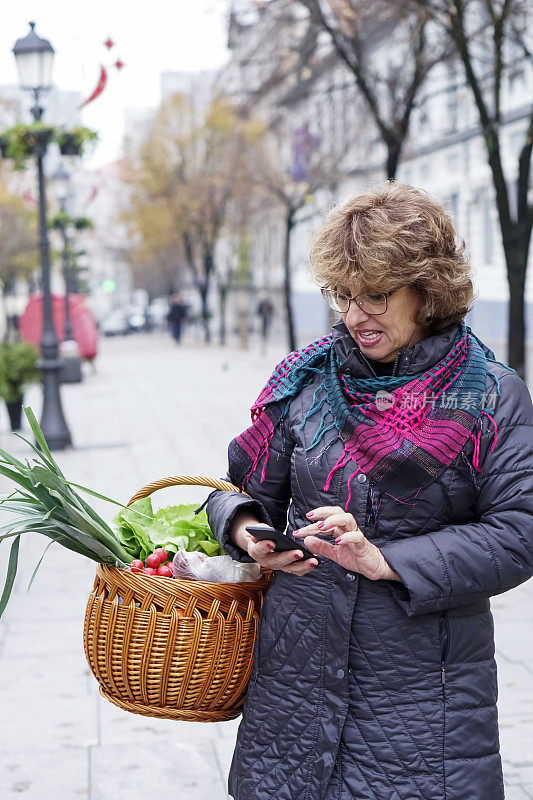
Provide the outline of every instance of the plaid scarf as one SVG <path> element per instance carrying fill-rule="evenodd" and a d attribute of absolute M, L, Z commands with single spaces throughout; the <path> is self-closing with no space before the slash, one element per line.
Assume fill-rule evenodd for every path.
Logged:
<path fill-rule="evenodd" d="M 300 428 L 315 414 L 320 414 L 320 421 L 314 436 L 306 451 L 316 449 L 327 431 L 335 429 L 339 432 L 317 455 L 315 464 L 339 436 L 343 444 L 342 452 L 326 479 L 324 490 L 328 492 L 333 474 L 351 461 L 356 468 L 349 476 L 347 508 L 351 497 L 350 481 L 359 472 L 364 472 L 373 484 L 397 499 L 415 498 L 421 489 L 436 480 L 461 452 L 469 438 L 474 442 L 472 461 L 474 469 L 480 473 L 479 454 L 482 414 L 493 422 L 495 434 L 491 449 L 495 447 L 497 439 L 496 424 L 486 408 L 486 379 L 489 361 L 495 361 L 494 355 L 463 322 L 458 331 L 450 350 L 441 360 L 425 372 L 414 376 L 358 378 L 339 373 L 339 362 L 331 335 L 317 339 L 301 350 L 292 352 L 278 364 L 251 409 L 252 425 L 230 443 L 229 455 L 239 487 L 244 488 L 265 453 L 261 476 L 263 482 L 269 455 L 269 445 L 275 430 L 287 412 L 291 401 L 319 373 L 321 378 Z"/>

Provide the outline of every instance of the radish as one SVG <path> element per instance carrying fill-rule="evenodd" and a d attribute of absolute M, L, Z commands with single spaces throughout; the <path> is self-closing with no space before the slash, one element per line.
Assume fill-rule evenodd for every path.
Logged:
<path fill-rule="evenodd" d="M 151 567 L 145 567 L 143 571 L 143 574 L 154 575 L 156 575 L 156 569 L 155 569 Z"/>
<path fill-rule="evenodd" d="M 173 578 L 173 573 L 172 568 L 168 565 L 160 564 L 156 571 L 157 575 L 169 578 Z"/>
<path fill-rule="evenodd" d="M 155 552 L 147 557 L 146 562 L 147 567 L 153 568 L 155 571 L 159 565 L 160 565 L 161 561 L 160 557 Z"/>
<path fill-rule="evenodd" d="M 168 556 L 166 550 L 163 548 L 159 548 L 154 551 L 154 555 L 157 555 L 160 559 L 161 563 L 163 563 L 167 560 Z"/>
<path fill-rule="evenodd" d="M 144 570 L 144 564 L 142 560 L 138 559 L 131 561 L 130 568 L 134 571 Z"/>

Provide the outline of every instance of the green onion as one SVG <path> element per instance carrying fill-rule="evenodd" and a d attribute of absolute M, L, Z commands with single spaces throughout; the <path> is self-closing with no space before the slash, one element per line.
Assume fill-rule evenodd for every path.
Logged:
<path fill-rule="evenodd" d="M 4 589 L 0 601 L 0 617 L 4 610 L 11 593 L 17 570 L 20 536 L 26 533 L 38 533 L 52 540 L 47 546 L 33 573 L 28 589 L 32 583 L 48 548 L 55 542 L 98 563 L 127 567 L 131 561 L 131 556 L 123 547 L 113 530 L 83 498 L 75 491 L 74 486 L 89 494 L 124 508 L 122 504 L 73 482 L 67 481 L 53 457 L 31 408 L 25 406 L 24 411 L 36 440 L 38 447 L 19 435 L 32 449 L 36 455 L 32 463 L 20 460 L 0 448 L 0 473 L 15 483 L 17 489 L 0 499 L 0 508 L 20 515 L 16 521 L 0 527 L 0 541 L 13 537 Z"/>

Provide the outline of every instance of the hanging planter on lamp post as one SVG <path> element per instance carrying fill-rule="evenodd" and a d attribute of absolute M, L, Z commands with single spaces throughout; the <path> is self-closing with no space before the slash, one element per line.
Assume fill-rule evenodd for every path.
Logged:
<path fill-rule="evenodd" d="M 14 170 L 22 170 L 26 168 L 26 163 L 28 159 L 36 154 L 38 149 L 43 146 L 46 147 L 54 137 L 55 129 L 39 121 L 32 124 L 27 124 L 19 123 L 7 129 L 2 132 L 2 146 L 0 147 L 3 157 L 13 160 Z"/>
<path fill-rule="evenodd" d="M 85 151 L 87 144 L 97 140 L 98 134 L 94 131 L 88 128 L 82 126 L 78 126 L 69 131 L 65 131 L 59 130 L 56 134 L 55 139 L 59 146 L 61 154 L 65 156 L 81 156 Z"/>

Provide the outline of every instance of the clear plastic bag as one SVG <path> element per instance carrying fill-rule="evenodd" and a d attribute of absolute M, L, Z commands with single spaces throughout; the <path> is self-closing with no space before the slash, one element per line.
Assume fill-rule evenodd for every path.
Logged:
<path fill-rule="evenodd" d="M 237 562 L 227 555 L 210 557 L 203 553 L 196 551 L 190 552 L 183 550 L 179 550 L 174 557 L 172 564 L 173 576 L 175 578 L 190 580 L 201 580 L 211 582 L 251 582 L 259 580 L 260 574 L 260 565 L 256 563 L 245 563 Z"/>

